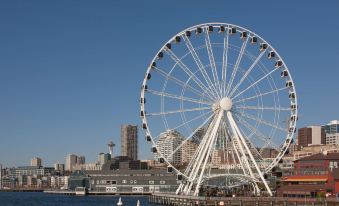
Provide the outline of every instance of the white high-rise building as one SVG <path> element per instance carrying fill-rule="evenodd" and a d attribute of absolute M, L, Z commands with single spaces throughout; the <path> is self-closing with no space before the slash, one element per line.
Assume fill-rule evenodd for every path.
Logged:
<path fill-rule="evenodd" d="M 65 166 L 65 170 L 70 171 L 72 171 L 74 166 L 77 164 L 77 157 L 78 159 L 77 155 L 72 154 L 68 154 L 66 157 Z"/>
<path fill-rule="evenodd" d="M 326 135 L 326 144 L 331 145 L 339 145 L 339 120 L 332 120 L 326 125 L 322 126 L 322 128 L 324 128 Z"/>
<path fill-rule="evenodd" d="M 184 137 L 177 131 L 173 130 L 169 130 L 159 135 L 161 136 L 160 137 L 156 144 L 157 147 L 160 153 L 170 162 L 175 165 L 177 165 L 181 164 L 182 160 L 182 151 L 183 150 L 179 149 L 174 153 L 173 153 L 180 145 L 184 139 Z M 159 155 L 155 155 L 156 158 L 159 158 Z"/>
<path fill-rule="evenodd" d="M 38 157 L 33 157 L 31 160 L 31 166 L 35 166 L 39 167 L 42 166 L 42 159 Z"/>

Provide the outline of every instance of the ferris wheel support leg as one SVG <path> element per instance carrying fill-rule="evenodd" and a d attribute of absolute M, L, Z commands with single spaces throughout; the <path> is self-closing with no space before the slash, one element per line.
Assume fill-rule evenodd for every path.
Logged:
<path fill-rule="evenodd" d="M 235 122 L 230 119 L 231 117 L 228 116 L 231 114 L 228 110 L 227 114 L 228 120 L 234 135 L 234 139 L 232 142 L 234 149 L 239 160 L 244 174 L 247 175 L 249 175 L 252 179 L 256 179 L 256 178 L 253 173 L 252 169 L 246 156 L 246 154 L 245 150 L 242 145 L 242 141 L 241 141 L 237 131 L 236 128 Z M 254 183 L 257 191 L 260 191 L 258 186 L 257 183 Z M 235 144 L 235 140 L 237 143 L 238 144 L 236 146 Z M 240 151 L 238 153 L 238 149 L 239 148 Z"/>
<path fill-rule="evenodd" d="M 218 115 L 215 117 L 217 117 L 209 129 L 208 128 L 209 132 L 205 135 L 204 139 L 208 139 L 206 144 L 202 144 L 203 146 L 203 150 L 200 154 L 200 156 L 198 159 L 198 163 L 193 171 L 193 175 L 190 176 L 192 180 L 186 189 L 186 192 L 189 193 L 196 182 L 196 185 L 195 191 L 199 190 L 203 174 L 204 174 L 205 169 L 207 161 L 209 158 L 210 152 L 213 148 L 216 137 L 216 134 L 218 130 L 224 112 L 223 111 L 219 111 Z M 199 192 L 195 192 L 194 195 L 197 196 Z M 204 161 L 203 167 L 201 169 L 201 166 Z M 199 177 L 197 181 L 196 180 L 196 179 L 199 174 Z"/>
<path fill-rule="evenodd" d="M 222 109 L 220 112 L 219 110 L 218 118 L 215 124 L 210 137 L 210 143 L 208 148 L 207 154 L 205 157 L 203 166 L 201 170 L 199 178 L 195 189 L 194 196 L 196 196 L 198 195 L 202 180 L 202 179 L 206 166 L 207 163 L 211 154 L 211 152 L 214 146 L 215 146 L 215 142 L 217 135 L 218 130 L 221 122 L 221 120 L 224 114 L 224 112 Z"/>
<path fill-rule="evenodd" d="M 228 120 L 229 119 L 232 126 L 232 128 L 234 128 L 237 134 L 236 136 L 238 136 L 244 146 L 250 157 L 252 162 L 260 177 L 260 178 L 264 184 L 268 193 L 272 196 L 272 192 L 265 179 L 254 158 L 250 150 L 249 149 L 245 140 L 239 129 L 234 120 L 231 112 L 229 110 L 227 113 Z"/>
<path fill-rule="evenodd" d="M 192 187 L 195 182 L 195 180 L 196 176 L 200 169 L 201 164 L 205 156 L 207 150 L 211 140 L 210 136 L 211 130 L 214 128 L 211 126 L 207 129 L 206 135 L 205 133 L 204 137 L 197 150 L 197 153 L 196 158 L 193 159 L 192 169 L 189 171 L 190 173 L 188 176 L 189 178 L 183 190 L 183 191 L 185 195 L 189 195 L 190 192 Z M 213 123 L 211 125 L 215 125 L 216 119 L 218 118 L 214 118 L 213 121 Z"/>

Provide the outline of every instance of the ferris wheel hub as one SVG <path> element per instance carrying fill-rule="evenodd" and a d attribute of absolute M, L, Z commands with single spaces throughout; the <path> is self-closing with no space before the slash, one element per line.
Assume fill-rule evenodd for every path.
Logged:
<path fill-rule="evenodd" d="M 229 97 L 225 97 L 221 99 L 219 103 L 220 107 L 224 110 L 227 111 L 231 110 L 232 106 L 232 104 L 233 104 L 231 99 Z"/>

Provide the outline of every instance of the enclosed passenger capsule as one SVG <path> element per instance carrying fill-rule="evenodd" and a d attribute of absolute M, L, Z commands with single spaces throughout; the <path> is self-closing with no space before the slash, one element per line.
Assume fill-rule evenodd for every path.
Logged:
<path fill-rule="evenodd" d="M 151 74 L 149 72 L 147 75 L 147 80 L 151 79 Z"/>
<path fill-rule="evenodd" d="M 168 173 L 172 173 L 173 172 L 173 168 L 169 166 L 168 168 L 167 166 L 167 171 Z"/>
<path fill-rule="evenodd" d="M 257 42 L 257 37 L 251 37 L 250 42 L 252 44 L 258 43 Z"/>
<path fill-rule="evenodd" d="M 187 37 L 191 37 L 191 31 L 186 31 L 185 34 Z"/>
<path fill-rule="evenodd" d="M 147 127 L 146 123 L 143 123 L 143 127 L 142 125 L 143 129 L 147 129 Z"/>
<path fill-rule="evenodd" d="M 283 64 L 284 63 L 280 60 L 278 60 L 277 62 L 276 60 L 275 66 L 276 68 L 280 68 Z"/>
<path fill-rule="evenodd" d="M 232 27 L 233 28 L 229 28 L 229 34 L 233 35 L 234 34 L 236 33 L 236 28 Z"/>
<path fill-rule="evenodd" d="M 260 51 L 263 51 L 267 49 L 268 45 L 265 43 L 261 43 L 260 46 Z"/>
<path fill-rule="evenodd" d="M 163 58 L 164 55 L 163 52 L 159 52 L 157 56 L 158 56 L 159 59 Z"/>
<path fill-rule="evenodd" d="M 153 153 L 157 153 L 157 148 L 156 147 L 152 147 L 151 150 Z"/>
<path fill-rule="evenodd" d="M 224 32 L 225 32 L 225 26 L 220 26 L 219 29 L 218 33 L 219 31 L 219 33 Z"/>
<path fill-rule="evenodd" d="M 148 134 L 146 137 L 146 141 L 149 142 L 151 142 L 151 138 Z"/>
<path fill-rule="evenodd" d="M 240 34 L 240 38 L 245 39 L 246 39 L 248 35 L 247 32 L 243 31 L 245 32 L 241 32 Z"/>
<path fill-rule="evenodd" d="M 276 55 L 274 51 L 270 51 L 268 54 L 268 59 L 271 59 L 275 57 Z"/>
<path fill-rule="evenodd" d="M 171 45 L 172 44 L 168 43 L 166 44 L 166 48 L 170 50 L 171 49 Z"/>
<path fill-rule="evenodd" d="M 295 99 L 295 93 L 294 92 L 290 92 L 289 95 L 289 99 Z"/>
<path fill-rule="evenodd" d="M 289 71 L 285 70 L 281 72 L 281 77 L 283 78 L 288 76 L 288 72 Z"/>
<path fill-rule="evenodd" d="M 175 43 L 179 43 L 181 40 L 180 36 L 176 36 L 175 39 Z"/>
<path fill-rule="evenodd" d="M 182 175 L 180 174 L 177 175 L 177 180 L 180 181 L 183 179 Z"/>
<path fill-rule="evenodd" d="M 164 163 L 165 162 L 164 157 L 163 159 L 162 157 L 158 159 L 159 163 Z"/>
<path fill-rule="evenodd" d="M 208 26 L 208 32 L 213 32 L 213 26 Z"/>
<path fill-rule="evenodd" d="M 152 62 L 151 67 L 153 70 L 156 66 L 156 62 Z"/>
<path fill-rule="evenodd" d="M 291 88 L 289 87 L 293 87 L 293 85 L 292 81 L 287 81 L 285 85 L 287 86 L 285 87 Z"/>
<path fill-rule="evenodd" d="M 200 27 L 199 26 L 196 30 L 196 34 L 201 34 L 202 32 L 202 28 Z"/>

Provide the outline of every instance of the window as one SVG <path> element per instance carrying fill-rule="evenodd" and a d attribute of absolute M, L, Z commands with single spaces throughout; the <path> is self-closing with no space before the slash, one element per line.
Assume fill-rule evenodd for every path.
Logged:
<path fill-rule="evenodd" d="M 150 179 L 149 184 L 154 184 L 154 182 L 155 181 L 151 180 Z"/>
<path fill-rule="evenodd" d="M 165 184 L 167 182 L 164 181 L 160 181 L 160 184 Z"/>
<path fill-rule="evenodd" d="M 125 184 L 127 183 L 127 180 L 122 180 L 122 183 Z"/>

